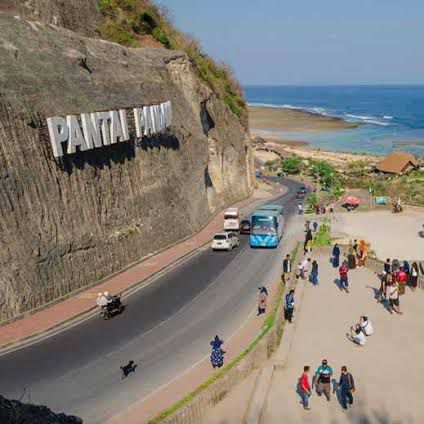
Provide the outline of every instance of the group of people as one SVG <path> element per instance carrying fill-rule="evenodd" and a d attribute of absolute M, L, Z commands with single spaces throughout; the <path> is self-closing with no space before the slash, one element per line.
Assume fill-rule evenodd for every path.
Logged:
<path fill-rule="evenodd" d="M 364 266 L 366 260 L 368 256 L 368 247 L 365 240 L 361 240 L 359 245 L 357 240 L 354 240 L 354 243 L 350 242 L 349 245 L 347 255 L 347 264 L 349 269 L 353 269 Z M 341 251 L 337 242 L 333 247 L 332 256 L 332 263 L 334 268 L 338 268 L 340 265 L 340 259 Z"/>
<path fill-rule="evenodd" d="M 416 261 L 411 265 L 405 260 L 401 266 L 399 260 L 395 259 L 392 261 L 387 259 L 383 267 L 383 271 L 380 277 L 381 283 L 378 301 L 384 304 L 392 315 L 393 311 L 398 314 L 402 314 L 400 307 L 400 298 L 405 292 L 406 285 L 409 285 L 413 290 L 416 288 L 419 274 L 419 267 Z"/>
<path fill-rule="evenodd" d="M 315 388 L 317 396 L 325 395 L 327 401 L 331 401 L 331 393 L 338 393 L 338 397 L 343 409 L 346 409 L 353 404 L 353 392 L 355 392 L 355 384 L 353 376 L 348 370 L 346 366 L 341 366 L 341 373 L 338 381 L 332 378 L 333 376 L 333 369 L 328 364 L 328 362 L 325 358 L 317 369 L 312 379 L 312 385 L 309 380 L 310 366 L 304 366 L 304 371 L 299 379 L 297 391 L 301 398 L 301 402 L 305 410 L 310 410 L 309 403 L 309 399 L 312 395 L 312 390 Z M 333 383 L 333 389 L 331 386 Z"/>

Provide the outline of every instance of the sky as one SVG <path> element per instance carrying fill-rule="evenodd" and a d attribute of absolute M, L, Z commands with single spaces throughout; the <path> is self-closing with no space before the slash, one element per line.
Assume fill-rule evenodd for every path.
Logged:
<path fill-rule="evenodd" d="M 229 64 L 243 85 L 273 85 L 282 84 L 316 85 L 335 84 L 424 84 L 424 0 L 212 0 L 157 0 L 158 3 L 166 7 L 177 27 L 200 41 L 204 50 L 215 59 Z"/>

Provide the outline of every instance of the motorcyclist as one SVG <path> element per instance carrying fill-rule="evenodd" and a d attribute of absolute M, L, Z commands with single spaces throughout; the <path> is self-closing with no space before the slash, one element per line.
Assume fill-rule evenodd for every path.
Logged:
<path fill-rule="evenodd" d="M 99 292 L 96 301 L 97 305 L 102 308 L 106 307 L 108 303 L 108 301 L 106 297 L 103 293 Z"/>

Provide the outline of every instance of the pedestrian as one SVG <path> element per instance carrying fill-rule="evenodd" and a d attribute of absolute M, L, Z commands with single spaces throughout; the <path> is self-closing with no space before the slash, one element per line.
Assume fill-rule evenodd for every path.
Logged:
<path fill-rule="evenodd" d="M 308 366 L 304 366 L 304 370 L 302 375 L 299 380 L 298 387 L 298 394 L 300 395 L 301 399 L 301 403 L 303 404 L 303 408 L 306 410 L 310 410 L 309 405 L 309 398 L 311 395 L 311 387 L 309 382 L 309 378 L 308 376 L 310 371 L 310 367 Z"/>
<path fill-rule="evenodd" d="M 414 262 L 412 265 L 411 269 L 410 286 L 413 290 L 417 287 L 417 284 L 419 272 L 419 268 L 417 262 Z"/>
<path fill-rule="evenodd" d="M 318 214 L 319 216 L 320 212 L 321 209 L 319 204 L 317 204 L 315 208 L 315 212 L 317 216 Z"/>
<path fill-rule="evenodd" d="M 406 272 L 409 277 L 410 273 L 410 265 L 408 261 L 404 259 L 403 264 L 402 266 L 405 272 Z"/>
<path fill-rule="evenodd" d="M 339 381 L 338 386 L 340 390 L 340 398 L 342 407 L 346 410 L 350 406 L 353 404 L 353 392 L 355 392 L 355 385 L 353 377 L 351 373 L 349 373 L 346 366 L 342 366 L 341 371 L 341 375 Z"/>
<path fill-rule="evenodd" d="M 350 328 L 350 332 L 346 334 L 347 338 L 351 341 L 355 343 L 360 346 L 364 346 L 365 345 L 367 340 L 366 339 L 365 335 L 362 331 L 361 327 L 359 324 L 355 324 Z"/>
<path fill-rule="evenodd" d="M 399 287 L 399 295 L 404 295 L 407 282 L 408 276 L 404 270 L 403 267 L 401 267 L 398 272 L 396 277 Z"/>
<path fill-rule="evenodd" d="M 396 273 L 398 272 L 400 267 L 400 263 L 398 259 L 394 259 L 392 262 L 392 273 Z"/>
<path fill-rule="evenodd" d="M 312 252 L 313 243 L 313 239 L 311 239 L 307 241 L 304 247 L 304 255 L 305 255 Z"/>
<path fill-rule="evenodd" d="M 399 285 L 396 281 L 392 281 L 388 287 L 388 293 L 390 308 L 389 310 L 391 314 L 393 310 L 398 314 L 404 314 L 400 311 L 399 294 Z"/>
<path fill-rule="evenodd" d="M 387 258 L 385 263 L 384 264 L 384 273 L 389 274 L 387 273 L 391 272 L 391 260 L 388 258 Z"/>
<path fill-rule="evenodd" d="M 328 364 L 328 362 L 325 358 L 322 362 L 322 365 L 318 367 L 315 374 L 314 379 L 317 394 L 320 396 L 324 393 L 325 397 L 326 397 L 327 401 L 330 401 L 331 387 L 331 378 L 333 374 L 333 370 Z"/>
<path fill-rule="evenodd" d="M 292 323 L 293 314 L 295 305 L 294 296 L 295 291 L 296 290 L 292 289 L 286 294 L 285 299 L 285 306 L 284 310 L 285 320 L 289 322 L 290 323 Z"/>
<path fill-rule="evenodd" d="M 284 285 L 287 285 L 288 284 L 290 280 L 290 276 L 292 271 L 292 266 L 290 253 L 289 255 L 288 253 L 283 261 L 283 273 L 282 278 Z"/>
<path fill-rule="evenodd" d="M 303 204 L 299 203 L 298 206 L 298 215 L 302 215 L 303 213 Z"/>
<path fill-rule="evenodd" d="M 313 260 L 311 268 L 310 279 L 309 279 L 311 283 L 315 286 L 319 284 L 318 281 L 318 272 L 319 268 L 318 264 L 316 260 Z"/>
<path fill-rule="evenodd" d="M 368 249 L 365 241 L 363 240 L 360 241 L 359 249 L 359 253 L 358 266 L 360 267 L 364 266 L 366 258 L 367 258 L 368 254 Z"/>
<path fill-rule="evenodd" d="M 265 313 L 266 310 L 267 300 L 268 293 L 266 288 L 265 287 L 261 287 L 257 290 L 259 290 L 258 303 L 258 311 L 257 316 L 261 315 L 261 314 Z"/>
<path fill-rule="evenodd" d="M 358 255 L 358 242 L 356 238 L 353 243 L 353 246 L 352 247 L 355 254 Z"/>
<path fill-rule="evenodd" d="M 356 268 L 356 260 L 357 258 L 354 245 L 349 245 L 348 254 L 348 266 L 350 270 Z"/>
<path fill-rule="evenodd" d="M 316 232 L 319 226 L 319 225 L 315 220 L 313 223 L 313 231 Z"/>
<path fill-rule="evenodd" d="M 374 331 L 371 322 L 367 316 L 361 316 L 359 321 L 359 325 L 360 325 L 362 331 L 367 337 L 373 334 Z"/>
<path fill-rule="evenodd" d="M 311 259 L 309 258 L 305 258 L 300 264 L 299 271 L 299 275 L 302 280 L 304 280 L 306 279 L 306 275 L 309 269 L 309 265 L 311 261 Z"/>
<path fill-rule="evenodd" d="M 334 268 L 338 268 L 340 264 L 340 249 L 338 245 L 338 243 L 336 243 L 333 248 L 332 255 L 332 263 Z"/>
<path fill-rule="evenodd" d="M 345 260 L 342 265 L 339 268 L 339 272 L 340 280 L 339 278 L 340 284 L 340 289 L 344 289 L 348 294 L 349 292 L 349 288 L 348 290 L 349 285 L 348 280 L 348 276 L 349 268 Z"/>

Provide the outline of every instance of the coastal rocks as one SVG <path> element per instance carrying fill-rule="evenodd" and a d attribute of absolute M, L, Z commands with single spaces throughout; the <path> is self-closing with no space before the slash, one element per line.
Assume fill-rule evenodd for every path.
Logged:
<path fill-rule="evenodd" d="M 34 23 L 2 13 L 0 19 L 0 320 L 11 318 L 81 289 L 116 271 L 197 231 L 220 209 L 249 195 L 253 190 L 252 153 L 248 134 L 228 107 L 201 81 L 184 53 L 162 49 L 129 49 L 116 44 L 84 37 L 68 30 L 41 23 Z M 129 134 L 135 134 L 134 108 L 170 101 L 172 108 L 172 126 L 160 134 L 104 146 L 55 158 L 50 141 L 46 118 L 96 112 L 127 110 Z"/>
<path fill-rule="evenodd" d="M 9 400 L 0 395 L 0 422 L 6 424 L 26 424 L 24 423 L 33 424 L 82 424 L 83 420 L 77 417 L 66 415 L 62 413 L 56 414 L 46 407 L 23 403 L 16 400 Z"/>

